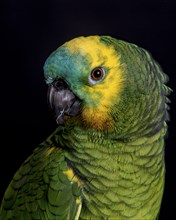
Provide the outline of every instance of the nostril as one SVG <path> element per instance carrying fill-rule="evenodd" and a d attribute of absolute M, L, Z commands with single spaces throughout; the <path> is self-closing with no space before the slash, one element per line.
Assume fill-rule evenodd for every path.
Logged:
<path fill-rule="evenodd" d="M 56 88 L 54 89 L 60 90 L 68 88 L 67 84 L 62 80 L 60 78 L 59 80 L 55 80 L 53 83 L 53 86 Z"/>

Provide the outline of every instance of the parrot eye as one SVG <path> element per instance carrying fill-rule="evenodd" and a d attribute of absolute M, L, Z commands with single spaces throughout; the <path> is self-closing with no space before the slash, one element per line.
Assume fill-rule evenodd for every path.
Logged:
<path fill-rule="evenodd" d="M 101 67 L 95 67 L 91 72 L 89 79 L 89 80 L 91 84 L 95 84 L 104 78 L 105 74 L 105 70 Z"/>

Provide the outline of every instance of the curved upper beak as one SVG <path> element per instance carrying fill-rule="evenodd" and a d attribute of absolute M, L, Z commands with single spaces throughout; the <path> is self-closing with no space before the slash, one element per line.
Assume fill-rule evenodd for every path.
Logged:
<path fill-rule="evenodd" d="M 56 116 L 56 120 L 57 124 L 63 124 L 64 122 L 64 115 L 74 116 L 77 115 L 80 109 L 80 105 L 81 103 L 78 97 L 70 90 L 69 89 L 67 85 L 63 80 L 60 79 L 55 81 L 49 86 L 48 93 L 48 99 L 50 107 L 55 110 Z"/>

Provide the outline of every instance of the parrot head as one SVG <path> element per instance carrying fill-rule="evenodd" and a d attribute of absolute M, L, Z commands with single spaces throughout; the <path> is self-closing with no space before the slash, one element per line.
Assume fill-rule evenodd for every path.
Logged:
<path fill-rule="evenodd" d="M 165 93 L 163 85 L 167 78 L 158 65 L 147 51 L 135 45 L 106 36 L 90 36 L 88 37 L 79 37 L 67 42 L 54 51 L 47 59 L 44 66 L 44 74 L 46 81 L 49 86 L 48 97 L 50 105 L 55 111 L 56 115 L 56 120 L 58 124 L 76 122 L 84 128 L 88 128 L 95 129 L 102 132 L 112 132 L 119 136 L 129 135 L 129 131 L 135 134 L 137 129 L 141 128 L 141 131 L 152 132 L 157 132 L 160 126 L 160 121 L 164 122 L 162 117 L 166 117 L 165 104 Z M 160 94 L 162 94 L 163 99 L 159 100 Z"/>

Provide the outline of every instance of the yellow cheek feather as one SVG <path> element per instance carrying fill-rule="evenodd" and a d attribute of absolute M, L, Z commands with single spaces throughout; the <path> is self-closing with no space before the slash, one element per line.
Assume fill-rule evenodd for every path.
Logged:
<path fill-rule="evenodd" d="M 104 84 L 98 84 L 94 85 L 91 87 L 87 87 L 86 86 L 85 91 L 90 94 L 90 97 L 95 101 L 96 105 L 90 106 L 85 107 L 82 112 L 82 117 L 85 124 L 89 126 L 93 127 L 99 130 L 109 129 L 113 128 L 113 119 L 111 113 L 113 110 L 114 105 L 117 103 L 120 98 L 120 93 L 123 83 L 123 78 L 121 77 L 122 73 L 122 70 L 114 68 L 110 70 L 107 76 L 104 80 Z M 97 91 L 103 95 L 99 98 L 96 94 Z"/>
<path fill-rule="evenodd" d="M 91 70 L 96 67 L 101 66 L 108 70 L 106 75 L 104 79 L 100 82 L 96 84 L 83 87 L 85 94 L 89 94 L 89 96 L 94 104 L 85 106 L 82 112 L 81 118 L 86 126 L 95 128 L 99 130 L 110 129 L 113 125 L 113 119 L 111 116 L 112 109 L 115 103 L 117 103 L 120 98 L 120 92 L 121 92 L 124 80 L 124 75 L 123 66 L 120 62 L 120 57 L 117 53 L 112 46 L 107 46 L 101 42 L 99 36 L 93 36 L 84 38 L 84 37 L 77 38 L 67 43 L 67 48 L 68 46 L 70 52 L 74 52 L 78 50 L 78 44 L 79 46 L 79 51 L 82 55 L 86 55 L 90 60 L 91 65 L 90 68 Z"/>

